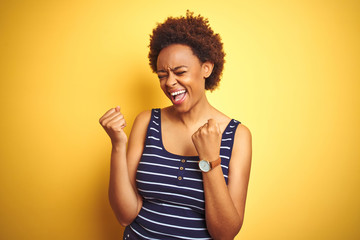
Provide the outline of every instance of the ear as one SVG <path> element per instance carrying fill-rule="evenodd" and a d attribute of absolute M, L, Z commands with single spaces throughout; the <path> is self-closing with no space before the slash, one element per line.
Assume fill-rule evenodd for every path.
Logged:
<path fill-rule="evenodd" d="M 204 77 L 204 78 L 208 78 L 211 74 L 213 70 L 214 66 L 214 64 L 208 61 L 207 61 L 203 63 L 202 66 L 202 73 Z"/>

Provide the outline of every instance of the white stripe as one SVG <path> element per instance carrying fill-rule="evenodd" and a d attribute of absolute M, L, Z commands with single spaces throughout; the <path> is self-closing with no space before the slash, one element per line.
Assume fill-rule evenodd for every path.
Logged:
<path fill-rule="evenodd" d="M 220 155 L 220 158 L 230 159 L 228 156 Z"/>
<path fill-rule="evenodd" d="M 222 146 L 219 148 L 224 149 L 230 149 L 230 147 L 226 146 Z"/>
<path fill-rule="evenodd" d="M 231 141 L 232 139 L 233 138 L 229 138 L 225 139 L 222 139 L 222 141 Z"/>
<path fill-rule="evenodd" d="M 137 231 L 130 225 L 130 228 L 137 234 L 142 237 L 146 239 L 155 240 L 159 240 L 161 239 L 150 238 L 145 236 L 141 234 Z"/>
<path fill-rule="evenodd" d="M 183 239 L 187 239 L 187 240 L 190 238 L 188 237 L 187 237 L 175 235 L 163 233 L 152 230 L 149 229 L 140 224 L 139 224 L 141 227 L 150 232 L 162 235 L 178 238 Z M 192 238 L 190 239 L 197 240 L 211 240 L 211 238 Z"/>
<path fill-rule="evenodd" d="M 222 175 L 227 178 L 228 178 L 228 175 L 224 175 L 226 174 Z"/>
<path fill-rule="evenodd" d="M 140 214 L 137 216 L 149 222 L 164 226 L 180 229 L 193 230 L 199 231 L 204 230 L 208 230 L 205 228 L 195 228 L 183 227 L 175 225 L 167 224 L 159 222 L 152 220 L 149 219 L 143 216 L 141 216 Z"/>
<path fill-rule="evenodd" d="M 185 168 L 185 170 L 192 171 L 202 172 L 200 171 L 202 170 L 197 169 Z"/>
<path fill-rule="evenodd" d="M 144 171 L 138 170 L 136 171 L 138 172 L 151 175 L 163 176 L 173 178 L 177 178 L 177 176 L 170 175 L 166 174 L 156 173 Z"/>
<path fill-rule="evenodd" d="M 159 119 L 159 117 L 154 115 L 154 118 Z"/>
<path fill-rule="evenodd" d="M 158 130 L 152 127 L 150 127 L 150 129 L 155 131 L 158 132 L 160 132 Z"/>
<path fill-rule="evenodd" d="M 203 218 L 196 218 L 186 217 L 174 215 L 162 213 L 151 210 L 144 207 L 141 208 L 144 209 L 149 212 L 159 215 L 164 216 L 175 218 L 183 219 L 192 220 L 206 220 Z"/>
<path fill-rule="evenodd" d="M 170 203 L 177 205 L 185 206 L 199 209 L 203 211 L 206 209 L 199 207 L 195 205 L 182 203 L 177 202 L 173 201 L 165 200 L 163 199 L 160 201 Z M 144 196 L 145 199 L 150 200 L 148 199 L 153 199 L 153 200 L 156 198 L 152 197 L 148 197 Z M 137 189 L 140 190 L 142 189 Z"/>
<path fill-rule="evenodd" d="M 231 126 L 230 127 L 230 128 L 234 128 L 236 126 L 233 125 Z"/>
<path fill-rule="evenodd" d="M 152 154 L 147 154 L 145 153 L 141 155 L 146 156 L 151 156 L 160 158 L 174 161 L 180 161 L 180 159 L 169 158 L 161 156 L 162 155 Z"/>
<path fill-rule="evenodd" d="M 157 166 L 164 167 L 174 169 L 178 169 L 178 167 L 168 166 L 166 165 L 153 163 L 145 162 L 140 161 L 139 165 L 140 164 L 152 165 Z"/>
<path fill-rule="evenodd" d="M 151 138 L 156 140 L 159 141 L 160 139 L 152 136 L 148 136 L 148 138 Z"/>
<path fill-rule="evenodd" d="M 225 132 L 225 134 L 232 134 L 234 132 L 232 131 L 230 132 Z"/>
<path fill-rule="evenodd" d="M 220 166 L 223 167 L 227 169 L 228 169 L 228 166 L 222 165 Z"/>
<path fill-rule="evenodd" d="M 158 113 L 158 110 L 154 109 L 154 112 Z"/>
<path fill-rule="evenodd" d="M 200 179 L 191 178 L 187 177 L 182 178 L 185 180 L 189 180 L 193 181 L 204 182 L 202 181 L 204 180 Z"/>
<path fill-rule="evenodd" d="M 154 145 L 147 145 L 144 147 L 151 148 L 156 148 L 162 150 L 162 148 Z"/>
<path fill-rule="evenodd" d="M 183 209 L 185 210 L 189 210 L 194 211 L 189 207 L 185 207 L 176 205 L 172 205 L 164 203 L 160 203 L 153 201 L 148 200 L 148 202 L 159 205 L 168 207 L 177 208 Z"/>
<path fill-rule="evenodd" d="M 199 199 L 195 198 L 180 194 L 171 193 L 165 192 L 153 191 L 145 190 L 138 188 L 139 191 L 150 193 L 155 193 L 162 194 L 166 195 L 177 196 L 190 199 L 200 202 L 204 202 L 204 200 Z"/>
<path fill-rule="evenodd" d="M 193 188 L 187 187 L 179 186 L 168 184 L 161 183 L 155 182 L 151 182 L 139 180 L 136 180 L 136 182 L 137 182 L 153 185 L 157 185 L 170 187 L 182 189 L 190 190 L 203 193 L 204 191 L 200 189 Z"/>
<path fill-rule="evenodd" d="M 159 126 L 159 123 L 158 123 L 154 121 L 151 121 L 158 126 Z"/>

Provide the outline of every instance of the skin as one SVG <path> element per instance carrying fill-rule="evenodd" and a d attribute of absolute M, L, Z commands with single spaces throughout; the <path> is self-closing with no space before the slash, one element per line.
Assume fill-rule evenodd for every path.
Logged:
<path fill-rule="evenodd" d="M 165 48 L 160 52 L 157 63 L 158 75 L 161 89 L 171 101 L 171 92 L 186 89 L 186 95 L 184 101 L 180 104 L 174 104 L 162 110 L 162 124 L 163 144 L 167 151 L 180 155 L 191 156 L 198 155 L 200 159 L 205 159 L 209 161 L 214 161 L 219 157 L 222 133 L 231 119 L 210 105 L 205 94 L 205 78 L 211 75 L 213 67 L 211 62 L 200 62 L 187 45 L 174 44 Z M 209 234 L 215 239 L 233 239 L 240 230 L 243 223 L 246 197 L 250 171 L 252 146 L 251 145 L 251 134 L 248 128 L 241 123 L 236 130 L 234 144 L 229 167 L 228 186 L 225 182 L 221 167 L 217 167 L 207 173 L 203 173 L 203 177 L 205 200 L 205 215 Z M 129 140 L 123 130 L 126 125 L 124 117 L 120 111 L 120 107 L 109 109 L 99 120 L 112 141 L 111 167 L 109 187 L 109 200 L 115 214 L 120 223 L 124 226 L 129 225 L 137 216 L 142 206 L 142 198 L 137 191 L 135 182 L 136 172 L 143 150 L 147 127 L 150 120 L 151 112 L 146 111 L 139 114 L 134 123 Z M 125 148 L 128 141 L 128 149 Z"/>

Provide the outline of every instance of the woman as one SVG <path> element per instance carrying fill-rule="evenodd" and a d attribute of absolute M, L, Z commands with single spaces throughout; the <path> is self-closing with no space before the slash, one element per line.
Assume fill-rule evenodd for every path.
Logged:
<path fill-rule="evenodd" d="M 112 145 L 110 182 L 109 187 L 109 201 L 118 220 L 125 227 L 124 239 L 233 239 L 240 230 L 243 222 L 251 159 L 251 135 L 249 129 L 237 121 L 228 117 L 209 104 L 204 90 L 214 90 L 219 83 L 224 63 L 224 54 L 220 37 L 211 30 L 207 20 L 200 16 L 194 16 L 192 12 L 187 12 L 186 17 L 170 18 L 155 28 L 151 36 L 149 57 L 151 68 L 158 76 L 162 90 L 172 103 L 170 107 L 142 112 L 137 116 L 130 134 L 129 141 L 123 129 L 126 125 L 125 120 L 118 107 L 110 109 L 100 118 L 100 122 L 111 139 Z"/>

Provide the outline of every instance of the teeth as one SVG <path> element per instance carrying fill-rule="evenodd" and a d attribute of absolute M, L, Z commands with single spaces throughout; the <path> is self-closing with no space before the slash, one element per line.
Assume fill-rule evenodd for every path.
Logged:
<path fill-rule="evenodd" d="M 186 90 L 179 90 L 181 91 L 173 92 L 170 94 L 173 96 L 175 96 L 186 92 Z"/>

